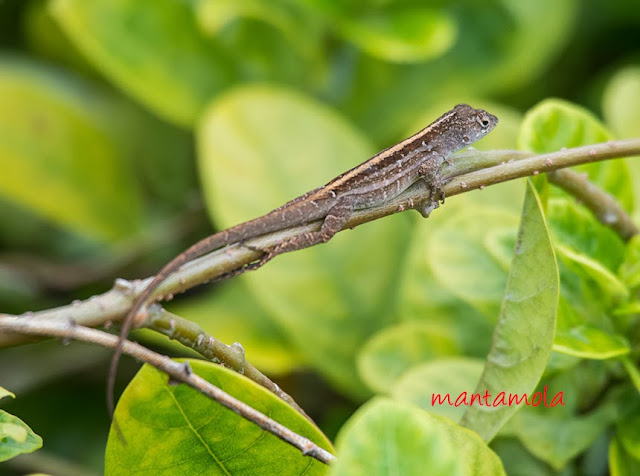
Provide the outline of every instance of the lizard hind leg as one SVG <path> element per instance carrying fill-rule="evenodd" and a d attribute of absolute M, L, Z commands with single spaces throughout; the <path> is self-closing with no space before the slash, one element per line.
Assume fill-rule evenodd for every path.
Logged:
<path fill-rule="evenodd" d="M 328 241 L 345 226 L 352 214 L 354 206 L 354 197 L 347 196 L 339 199 L 326 215 L 320 229 L 319 230 L 302 234 L 281 242 L 272 247 L 264 249 L 265 255 L 258 261 L 250 265 L 248 269 L 253 270 L 257 269 L 265 264 L 276 256 L 285 253 L 306 248 L 318 244 L 324 243 Z"/>

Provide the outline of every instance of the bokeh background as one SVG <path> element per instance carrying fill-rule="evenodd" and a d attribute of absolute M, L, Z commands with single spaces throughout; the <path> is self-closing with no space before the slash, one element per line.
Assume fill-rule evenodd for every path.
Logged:
<path fill-rule="evenodd" d="M 462 0 L 458 2 L 403 0 L 0 0 L 0 312 L 17 313 L 50 308 L 108 290 L 115 278 L 147 277 L 173 256 L 206 234 L 261 214 L 321 183 L 422 127 L 460 101 L 488 109 L 500 117 L 500 126 L 480 148 L 516 148 L 523 112 L 549 96 L 581 104 L 602 119 L 616 137 L 640 136 L 640 4 L 635 0 Z M 461 303 L 435 283 L 432 273 L 406 275 L 404 263 L 422 252 L 416 246 L 426 225 L 411 216 L 397 216 L 338 238 L 334 247 L 280 258 L 269 268 L 225 285 L 196 290 L 170 308 L 227 343 L 242 342 L 249 360 L 273 377 L 311 413 L 330 436 L 381 381 L 374 377 L 368 382 L 359 351 L 377 331 L 397 322 L 422 322 L 416 316 L 430 316 L 428 337 L 443 355 L 459 344 L 465 355 L 483 357 L 488 348 L 498 301 Z M 27 421 L 45 440 L 44 449 L 4 466 L 15 474 L 32 467 L 59 467 L 59 474 L 100 474 L 109 423 L 103 399 L 109 353 L 94 346 L 48 342 L 0 349 L 0 384 L 16 393 L 19 398 L 2 406 Z M 474 201 L 500 202 L 517 216 L 523 184 L 509 184 Z M 120 374 L 120 389 L 138 366 L 125 361 Z M 141 333 L 150 345 L 167 350 L 163 339 Z M 541 474 L 557 474 L 539 460 L 530 466 Z M 595 458 L 597 468 L 606 468 L 606 458 Z"/>

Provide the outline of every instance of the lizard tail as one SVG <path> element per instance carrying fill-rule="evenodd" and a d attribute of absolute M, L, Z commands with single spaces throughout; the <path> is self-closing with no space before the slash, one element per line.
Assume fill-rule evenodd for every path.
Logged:
<path fill-rule="evenodd" d="M 158 286 L 168 277 L 186 263 L 198 257 L 233 243 L 275 231 L 282 226 L 287 209 L 293 209 L 293 205 L 310 194 L 298 198 L 262 217 L 241 224 L 203 239 L 195 244 L 166 264 L 155 276 L 148 285 L 135 300 L 123 321 L 119 339 L 114 350 L 110 366 L 107 389 L 107 406 L 111 417 L 113 418 L 114 408 L 114 389 L 118 363 L 122 354 L 124 342 L 140 310 L 149 302 Z"/>
<path fill-rule="evenodd" d="M 180 268 L 184 264 L 209 251 L 211 251 L 223 246 L 228 242 L 229 235 L 225 231 L 202 240 L 191 247 L 183 253 L 177 256 L 163 267 L 154 277 L 147 287 L 138 295 L 124 319 L 122 323 L 119 339 L 115 348 L 110 365 L 107 388 L 107 405 L 111 418 L 113 418 L 114 408 L 114 389 L 118 363 L 122 353 L 124 343 L 139 312 L 148 302 L 159 285 L 168 277 Z"/>

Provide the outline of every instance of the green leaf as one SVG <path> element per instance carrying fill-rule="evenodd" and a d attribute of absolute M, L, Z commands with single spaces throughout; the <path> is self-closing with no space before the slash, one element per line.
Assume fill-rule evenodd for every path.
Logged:
<path fill-rule="evenodd" d="M 636 406 L 633 412 L 618 420 L 617 423 L 617 438 L 628 454 L 640 462 L 640 408 Z"/>
<path fill-rule="evenodd" d="M 637 113 L 640 103 L 640 67 L 636 66 L 632 66 L 621 69 L 612 76 L 607 85 L 603 94 L 603 113 L 607 123 L 619 138 L 630 138 L 637 137 L 640 130 L 640 118 Z"/>
<path fill-rule="evenodd" d="M 499 93 L 530 82 L 532 77 L 537 77 L 563 47 L 576 17 L 578 2 L 571 0 L 566 1 L 544 0 L 533 2 L 518 0 L 507 0 L 498 2 L 486 2 L 466 1 L 462 3 L 441 2 L 429 3 L 451 17 L 456 26 L 457 34 L 455 43 L 444 55 L 431 61 L 407 65 L 384 62 L 376 57 L 357 56 L 356 69 L 353 73 L 353 86 L 349 83 L 346 103 L 340 105 L 341 110 L 347 110 L 359 125 L 384 145 L 399 137 L 414 120 L 437 102 L 447 100 L 449 108 L 455 105 L 463 91 L 471 91 L 478 97 Z M 361 11 L 371 10 L 371 4 L 364 4 Z M 536 38 L 536 48 L 531 48 L 531 38 Z M 335 4 L 324 0 L 318 0 L 313 3 Z M 345 89 L 344 80 L 339 86 L 341 91 Z"/>
<path fill-rule="evenodd" d="M 569 461 L 587 449 L 615 419 L 617 414 L 614 406 L 610 404 L 604 404 L 585 416 L 569 418 L 558 418 L 553 415 L 553 409 L 544 414 L 538 411 L 531 411 L 529 406 L 516 414 L 509 426 L 532 454 L 549 464 L 557 471 L 565 467 Z"/>
<path fill-rule="evenodd" d="M 295 40 L 299 35 L 295 31 L 294 19 L 286 10 L 286 3 L 275 1 L 268 5 L 258 0 L 238 0 L 234 1 L 228 0 L 197 0 L 198 18 L 205 29 L 213 34 L 218 33 L 231 23 L 241 18 L 254 18 L 266 22 L 283 31 L 291 34 L 291 40 Z"/>
<path fill-rule="evenodd" d="M 547 99 L 538 104 L 526 114 L 522 124 L 519 140 L 519 148 L 537 153 L 555 152 L 563 148 L 569 148 L 604 142 L 614 138 L 593 114 L 581 107 L 559 99 Z M 633 206 L 633 189 L 629 169 L 626 163 L 620 160 L 609 160 L 575 167 L 574 170 L 587 173 L 590 180 L 604 189 L 616 198 L 625 209 L 630 210 Z"/>
<path fill-rule="evenodd" d="M 338 461 L 331 466 L 331 476 L 352 475 L 384 475 L 423 476 L 492 474 L 497 476 L 505 474 L 499 459 L 475 434 L 452 423 L 448 419 L 431 415 L 413 406 L 378 397 L 372 400 L 359 409 L 343 427 L 337 437 Z"/>
<path fill-rule="evenodd" d="M 98 240 L 115 241 L 135 233 L 140 228 L 141 204 L 121 136 L 111 123 L 124 120 L 117 100 L 64 73 L 14 57 L 0 56 L 0 95 L 3 99 L 0 108 L 0 158 L 2 165 L 0 180 L 0 194 L 46 218 L 74 231 Z"/>
<path fill-rule="evenodd" d="M 577 267 L 572 270 L 565 265 L 565 260 L 559 259 L 558 264 L 560 272 L 561 292 L 558 308 L 557 333 L 571 332 L 571 328 L 590 325 L 609 333 L 613 333 L 613 324 L 610 317 L 611 303 L 602 299 L 600 288 Z"/>
<path fill-rule="evenodd" d="M 347 16 L 339 18 L 338 22 L 340 33 L 348 40 L 357 45 L 369 54 L 387 61 L 400 62 L 419 62 L 435 58 L 445 53 L 453 46 L 458 34 L 457 25 L 452 16 L 443 9 L 439 9 L 414 6 L 394 6 L 394 7 L 379 11 L 370 11 L 357 17 Z"/>
<path fill-rule="evenodd" d="M 634 457 L 628 453 L 620 442 L 619 438 L 612 438 L 609 449 L 609 468 L 611 476 L 633 476 L 640 473 L 640 459 Z"/>
<path fill-rule="evenodd" d="M 364 346 L 358 357 L 357 363 L 359 373 L 362 379 L 372 390 L 382 393 L 390 393 L 398 378 L 406 371 L 416 365 L 442 355 L 454 355 L 459 353 L 458 345 L 447 328 L 443 329 L 429 322 L 420 322 L 412 321 L 393 326 L 387 327 L 372 337 Z"/>
<path fill-rule="evenodd" d="M 624 355 L 626 356 L 621 357 L 621 361 L 625 369 L 629 375 L 631 381 L 638 393 L 640 393 L 640 371 L 633 362 L 629 359 L 628 355 Z"/>
<path fill-rule="evenodd" d="M 581 336 L 585 324 L 594 332 L 607 336 L 613 335 L 613 328 L 609 317 L 612 309 L 627 299 L 629 292 L 626 285 L 615 273 L 622 263 L 625 252 L 625 245 L 615 233 L 598 222 L 591 213 L 568 200 L 569 199 L 551 199 L 548 204 L 548 218 L 558 257 L 561 280 L 561 296 L 558 317 L 556 342 L 559 351 L 575 355 L 585 356 L 585 344 L 576 336 Z M 616 348 L 620 343 L 619 339 L 614 337 Z M 607 359 L 608 349 L 603 356 Z"/>
<path fill-rule="evenodd" d="M 597 263 L 615 274 L 623 261 L 625 254 L 625 243 L 614 231 L 600 223 L 591 212 L 577 205 L 573 199 L 562 199 L 556 198 L 548 201 L 546 217 L 554 242 L 559 244 L 565 249 L 570 248 L 572 252 L 580 255 L 580 259 L 588 259 Z"/>
<path fill-rule="evenodd" d="M 630 353 L 630 347 L 627 339 L 623 336 L 606 332 L 596 327 L 589 325 L 578 325 L 565 329 L 559 328 L 556 334 L 553 347 L 554 351 L 573 356 L 590 359 L 610 359 Z"/>
<path fill-rule="evenodd" d="M 618 138 L 633 138 L 638 137 L 640 129 L 640 118 L 637 113 L 640 108 L 640 66 L 631 66 L 622 69 L 615 73 L 608 82 L 603 93 L 603 102 L 602 107 L 604 116 L 608 125 Z M 640 183 L 640 168 L 634 165 L 638 158 L 631 158 L 629 164 L 629 170 L 633 178 L 634 185 Z M 640 196 L 636 195 L 635 211 L 640 207 Z"/>
<path fill-rule="evenodd" d="M 205 332 L 228 344 L 239 342 L 244 348 L 246 357 L 253 365 L 272 376 L 285 374 L 290 372 L 300 365 L 300 356 L 293 351 L 272 317 L 261 308 L 245 284 L 239 280 L 232 280 L 213 292 L 187 300 L 166 304 L 169 310 L 200 325 Z"/>
<path fill-rule="evenodd" d="M 105 472 L 111 476 L 129 474 L 147 475 L 201 474 L 242 475 L 246 474 L 267 475 L 277 474 L 290 475 L 325 474 L 326 466 L 312 458 L 304 457 L 300 451 L 193 389 L 183 384 L 175 386 L 169 385 L 167 375 L 145 364 L 126 388 L 118 403 L 114 416 L 124 439 L 120 438 L 112 424 L 106 450 Z M 329 451 L 332 446 L 317 428 L 276 396 L 244 377 L 221 366 L 202 361 L 188 360 L 194 372 L 216 386 L 294 431 L 310 439 Z"/>
<path fill-rule="evenodd" d="M 298 89 L 308 84 L 316 91 L 319 83 L 326 81 L 327 69 L 323 26 L 316 15 L 308 9 L 304 2 L 292 2 L 288 0 L 274 0 L 267 2 L 259 0 L 195 0 L 196 6 L 195 13 L 201 29 L 214 39 L 233 61 L 238 75 L 244 80 L 282 83 L 295 85 Z"/>
<path fill-rule="evenodd" d="M 624 319 L 619 316 L 615 317 L 617 324 L 612 321 L 613 310 L 627 297 L 628 291 L 619 279 L 597 261 L 591 259 L 585 255 L 576 253 L 562 245 L 557 245 L 561 281 L 562 285 L 554 349 L 568 355 L 597 359 L 608 359 L 628 352 L 629 345 L 625 338 L 620 335 Z M 597 240 L 597 232 L 592 239 Z M 581 227 L 576 227 L 578 234 Z M 611 242 L 613 249 L 616 243 Z"/>
<path fill-rule="evenodd" d="M 557 404 L 552 411 L 544 406 L 535 407 L 531 405 L 527 407 L 530 411 L 538 410 L 540 414 L 545 414 L 557 418 L 581 416 L 585 413 L 585 409 L 594 407 L 594 402 L 602 402 L 602 390 L 608 383 L 608 373 L 611 363 L 595 360 L 586 360 L 553 351 L 552 357 L 557 363 L 558 357 L 574 360 L 574 365 L 570 365 L 570 361 L 565 363 L 564 369 L 552 368 L 550 363 L 545 370 L 545 375 L 537 387 L 537 391 L 543 392 L 547 389 L 547 401 L 552 402 L 558 393 L 562 392 L 562 404 Z M 628 393 L 632 395 L 633 391 L 629 389 Z M 521 411 L 528 411 L 526 408 Z"/>
<path fill-rule="evenodd" d="M 568 148 L 602 142 L 612 139 L 611 135 L 595 116 L 585 109 L 569 102 L 557 99 L 546 99 L 538 104 L 526 114 L 522 125 L 519 140 L 519 147 L 524 150 L 528 150 L 537 153 L 543 153 L 557 151 L 564 147 Z"/>
<path fill-rule="evenodd" d="M 237 88 L 212 104 L 205 114 L 198 132 L 200 174 L 209 211 L 222 228 L 258 216 L 323 183 L 372 155 L 372 148 L 342 117 L 306 97 L 281 89 L 263 86 Z M 411 224 L 406 216 L 398 215 L 339 234 L 326 245 L 318 246 L 281 256 L 257 272 L 244 275 L 249 287 L 305 360 L 319 370 L 339 387 L 359 397 L 367 396 L 368 392 L 358 377 L 355 366 L 355 355 L 368 337 L 390 321 L 390 311 L 396 291 L 395 278 L 405 252 Z"/>
<path fill-rule="evenodd" d="M 529 453 L 521 443 L 515 438 L 505 438 L 497 437 L 491 444 L 492 448 L 500 458 L 508 475 L 545 476 L 557 476 L 556 472 L 552 470 L 544 463 Z"/>
<path fill-rule="evenodd" d="M 216 42 L 199 32 L 190 2 L 175 0 L 96 0 L 88 2 L 83 0 L 53 0 L 52 11 L 56 19 L 78 49 L 86 55 L 93 65 L 128 93 L 168 120 L 183 126 L 191 126 L 199 116 L 207 101 L 230 84 L 234 75 L 231 61 Z"/>
<path fill-rule="evenodd" d="M 513 260 L 498 323 L 494 332 L 493 344 L 481 379 L 476 388 L 480 394 L 489 391 L 493 396 L 503 392 L 515 394 L 528 394 L 534 389 L 541 377 L 550 355 L 553 342 L 559 291 L 558 272 L 552 246 L 537 194 L 531 182 L 527 180 L 527 191 Z M 493 408 L 477 406 L 470 407 L 461 420 L 461 424 L 479 433 L 485 441 L 491 440 L 503 424 L 518 410 L 518 405 Z"/>
<path fill-rule="evenodd" d="M 640 313 L 640 301 L 630 301 L 619 306 L 614 310 L 613 314 L 617 316 L 633 316 Z"/>
<path fill-rule="evenodd" d="M 313 22 L 303 2 L 291 2 L 287 0 L 274 0 L 268 3 L 258 0 L 197 0 L 197 7 L 196 12 L 199 23 L 204 30 L 215 36 L 224 36 L 224 29 L 240 21 L 250 19 L 269 25 L 281 33 L 286 40 L 289 47 L 297 50 L 305 56 L 314 55 L 319 47 L 318 43 L 319 37 L 312 24 Z M 271 58 L 272 63 L 277 64 L 279 59 Z M 265 41 L 265 35 L 261 34 L 261 40 Z M 242 63 L 248 60 L 244 57 Z"/>
<path fill-rule="evenodd" d="M 43 442 L 41 437 L 34 433 L 29 426 L 25 424 L 22 420 L 0 409 L 0 462 L 6 461 L 20 454 L 30 453 L 42 447 Z M 15 398 L 16 395 L 0 386 L 0 400 L 5 397 L 9 396 Z"/>
<path fill-rule="evenodd" d="M 97 76 L 96 72 L 91 67 L 86 60 L 73 46 L 54 20 L 47 0 L 39 0 L 26 3 L 22 27 L 29 52 L 34 53 L 38 56 L 52 62 L 62 64 L 79 73 L 93 77 Z"/>
<path fill-rule="evenodd" d="M 494 247 L 499 243 L 506 245 L 504 237 L 515 232 L 517 225 L 517 216 L 502 210 L 470 206 L 454 214 L 450 214 L 439 223 L 437 228 L 430 233 L 430 239 L 426 247 L 427 260 L 434 271 L 437 279 L 449 291 L 475 308 L 491 318 L 497 314 L 505 286 L 508 264 L 504 260 L 504 253 Z M 479 223 L 491 224 L 489 228 L 478 227 Z"/>
<path fill-rule="evenodd" d="M 418 223 L 412 241 L 409 245 L 401 276 L 397 315 L 403 320 L 425 322 L 457 342 L 464 355 L 475 357 L 485 357 L 490 347 L 493 326 L 504 287 L 517 227 L 517 215 L 511 212 L 521 207 L 520 195 L 524 196 L 523 182 L 517 181 L 449 198 L 443 207 L 431 215 L 428 221 L 417 219 Z M 459 247 L 452 246 L 450 258 L 444 257 L 440 254 L 452 239 L 462 242 Z M 485 230 L 473 225 L 481 222 L 488 224 Z M 476 292 L 477 285 L 484 289 Z"/>
<path fill-rule="evenodd" d="M 1 400 L 6 397 L 9 396 L 13 398 L 15 398 L 15 394 L 9 391 L 2 387 L 0 387 L 0 400 Z"/>
<path fill-rule="evenodd" d="M 582 254 L 576 253 L 569 248 L 559 244 L 555 248 L 557 254 L 569 268 L 577 269 L 579 273 L 591 279 L 596 285 L 600 293 L 602 298 L 608 306 L 615 305 L 624 300 L 629 296 L 629 292 L 625 285 L 610 271 L 598 262 Z"/>
<path fill-rule="evenodd" d="M 18 418 L 0 409 L 0 462 L 6 461 L 20 454 L 30 453 L 42 447 L 42 438 L 33 432 L 31 428 Z"/>
<path fill-rule="evenodd" d="M 625 248 L 624 259 L 619 269 L 619 274 L 626 286 L 633 290 L 637 289 L 640 285 L 640 235 L 636 235 L 630 239 Z"/>
<path fill-rule="evenodd" d="M 396 312 L 405 322 L 415 321 L 422 322 L 431 327 L 439 329 L 440 333 L 457 343 L 463 354 L 471 356 L 485 356 L 489 348 L 493 326 L 483 315 L 461 300 L 439 283 L 425 257 L 429 236 L 429 231 L 438 228 L 434 226 L 418 226 L 413 244 L 409 248 L 407 257 L 399 286 L 398 308 Z"/>
<path fill-rule="evenodd" d="M 402 375 L 396 382 L 392 390 L 392 395 L 395 399 L 413 404 L 431 413 L 445 417 L 455 422 L 459 421 L 465 410 L 465 405 L 455 405 L 458 396 L 465 392 L 469 395 L 473 393 L 475 387 L 481 376 L 484 364 L 482 360 L 460 357 L 458 358 L 443 358 L 421 364 L 413 367 Z"/>

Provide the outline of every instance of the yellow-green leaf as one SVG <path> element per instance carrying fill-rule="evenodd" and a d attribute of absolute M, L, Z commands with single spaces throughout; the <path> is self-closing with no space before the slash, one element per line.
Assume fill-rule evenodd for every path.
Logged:
<path fill-rule="evenodd" d="M 425 61 L 439 56 L 447 52 L 452 46 L 456 40 L 458 27 L 452 16 L 442 9 L 419 7 L 406 7 L 394 8 L 384 11 L 370 12 L 357 17 L 347 16 L 338 19 L 341 34 L 350 41 L 356 44 L 368 53 L 384 60 L 398 62 L 414 62 Z"/>
<path fill-rule="evenodd" d="M 0 61 L 0 149 L 0 195 L 60 225 L 95 239 L 113 241 L 135 233 L 140 228 L 141 208 L 140 197 L 132 176 L 132 170 L 114 126 L 108 122 L 121 120 L 117 103 L 111 95 L 104 94 L 78 79 L 51 68 L 14 57 L 1 56 Z"/>
<path fill-rule="evenodd" d="M 519 145 L 521 149 L 537 153 L 555 152 L 564 148 L 569 148 L 604 142 L 613 139 L 612 135 L 592 113 L 581 107 L 560 99 L 546 99 L 530 110 L 525 116 L 520 130 Z M 633 190 L 629 169 L 625 161 L 610 160 L 576 167 L 574 169 L 588 174 L 589 179 L 607 191 L 619 200 L 625 209 L 630 210 L 633 205 Z"/>
<path fill-rule="evenodd" d="M 190 2 L 175 0 L 54 0 L 51 5 L 54 16 L 79 50 L 84 53 L 94 66 L 124 90 L 165 118 L 180 125 L 189 126 L 193 124 L 210 99 L 231 83 L 233 72 L 230 60 L 215 41 L 200 32 Z"/>
<path fill-rule="evenodd" d="M 630 348 L 627 339 L 620 335 L 607 332 L 590 325 L 580 325 L 558 330 L 554 341 L 553 350 L 568 355 L 591 359 L 608 359 L 617 357 L 630 353 Z"/>
<path fill-rule="evenodd" d="M 19 418 L 0 409 L 0 462 L 8 460 L 20 454 L 26 453 L 30 453 L 42 447 L 43 442 L 41 437 L 34 433 L 32 429 Z M 0 386 L 0 399 L 7 396 L 16 397 L 13 393 Z"/>
<path fill-rule="evenodd" d="M 483 371 L 484 360 L 465 357 L 450 357 L 437 359 L 413 367 L 403 374 L 395 383 L 392 389 L 392 396 L 399 400 L 409 402 L 433 414 L 446 417 L 455 422 L 459 421 L 465 410 L 465 405 L 461 404 L 456 406 L 456 401 L 461 394 L 466 393 L 468 403 Z"/>
<path fill-rule="evenodd" d="M 366 342 L 358 357 L 357 363 L 360 376 L 373 391 L 389 394 L 400 376 L 412 367 L 442 355 L 454 355 L 459 353 L 459 347 L 450 329 L 442 328 L 429 322 L 412 321 L 393 326 L 386 327 Z"/>
<path fill-rule="evenodd" d="M 548 231 L 537 194 L 529 179 L 513 261 L 511 265 L 504 298 L 484 372 L 476 388 L 482 395 L 486 390 L 493 396 L 502 392 L 521 395 L 532 392 L 542 376 L 552 349 L 556 321 L 559 287 L 558 270 Z M 479 433 L 488 442 L 518 409 L 518 405 L 499 407 L 473 406 L 466 411 L 461 421 L 462 425 Z"/>
<path fill-rule="evenodd" d="M 390 475 L 415 476 L 491 475 L 496 476 L 505 474 L 499 459 L 476 434 L 453 423 L 446 418 L 431 415 L 412 405 L 378 397 L 372 400 L 358 410 L 343 427 L 337 437 L 338 460 L 331 468 L 331 476 L 353 475 L 384 476 Z"/>
<path fill-rule="evenodd" d="M 156 476 L 180 474 L 239 475 L 325 475 L 326 465 L 303 455 L 300 451 L 190 387 L 183 384 L 175 386 L 169 384 L 167 375 L 146 364 L 132 380 L 119 400 L 114 416 L 122 434 L 123 440 L 112 425 L 106 449 L 105 473 L 111 476 L 135 474 Z M 331 450 L 331 444 L 316 427 L 276 396 L 248 379 L 221 366 L 203 361 L 189 360 L 193 371 L 216 386 L 294 431 L 310 439 L 327 450 Z"/>

